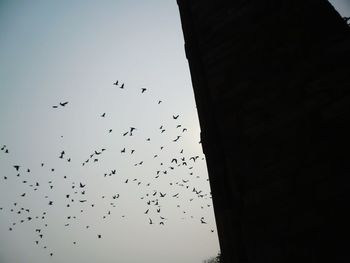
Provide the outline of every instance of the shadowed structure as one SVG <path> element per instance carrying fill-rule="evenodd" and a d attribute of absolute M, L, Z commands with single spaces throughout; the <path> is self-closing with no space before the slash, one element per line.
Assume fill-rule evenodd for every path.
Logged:
<path fill-rule="evenodd" d="M 348 189 L 347 178 L 350 172 L 348 148 L 350 105 L 350 30 L 345 21 L 326 0 L 258 0 L 242 1 L 178 0 L 185 42 L 186 54 L 188 58 L 201 127 L 203 149 L 206 155 L 223 262 L 266 262 L 270 263 L 293 262 L 349 262 L 344 233 L 346 224 L 345 215 L 348 205 Z"/>

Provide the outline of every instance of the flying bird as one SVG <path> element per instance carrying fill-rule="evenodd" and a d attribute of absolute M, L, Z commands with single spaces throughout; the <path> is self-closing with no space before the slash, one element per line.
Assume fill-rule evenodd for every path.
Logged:
<path fill-rule="evenodd" d="M 116 86 L 117 86 L 119 82 L 118 80 L 114 83 L 112 84 Z"/>
<path fill-rule="evenodd" d="M 177 136 L 177 138 L 173 140 L 173 142 L 177 142 L 181 136 Z"/>
<path fill-rule="evenodd" d="M 179 115 L 174 116 L 173 114 L 173 119 L 176 119 L 174 120 L 178 119 Z"/>
<path fill-rule="evenodd" d="M 60 102 L 59 104 L 63 107 L 67 105 L 68 104 L 68 100 L 67 102 Z"/>
<path fill-rule="evenodd" d="M 132 136 L 132 132 L 137 129 L 133 127 L 130 127 L 130 136 Z"/>
<path fill-rule="evenodd" d="M 141 91 L 141 93 L 144 93 L 147 89 L 146 88 L 142 88 Z"/>

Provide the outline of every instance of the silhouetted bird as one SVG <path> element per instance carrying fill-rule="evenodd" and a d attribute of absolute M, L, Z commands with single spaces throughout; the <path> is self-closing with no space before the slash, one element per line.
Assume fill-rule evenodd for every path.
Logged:
<path fill-rule="evenodd" d="M 124 83 L 119 87 L 122 89 L 124 89 Z"/>
<path fill-rule="evenodd" d="M 67 102 L 59 103 L 62 107 L 66 106 L 68 104 L 68 100 Z"/>
<path fill-rule="evenodd" d="M 142 88 L 141 91 L 141 93 L 144 93 L 147 89 L 146 88 Z"/>
<path fill-rule="evenodd" d="M 118 80 L 114 83 L 112 84 L 117 86 L 119 81 Z"/>
<path fill-rule="evenodd" d="M 173 140 L 173 142 L 177 142 L 181 136 L 177 136 L 177 138 Z"/>
<path fill-rule="evenodd" d="M 13 166 L 16 170 L 17 171 L 18 171 L 20 167 L 19 165 L 15 165 Z"/>
<path fill-rule="evenodd" d="M 104 113 L 100 116 L 102 117 L 105 117 L 106 113 Z"/>
<path fill-rule="evenodd" d="M 179 115 L 174 116 L 173 114 L 173 119 L 178 119 Z"/>

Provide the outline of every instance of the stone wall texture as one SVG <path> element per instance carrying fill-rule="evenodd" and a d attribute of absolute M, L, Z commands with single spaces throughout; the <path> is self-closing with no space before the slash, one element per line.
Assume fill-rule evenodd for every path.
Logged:
<path fill-rule="evenodd" d="M 185 49 L 190 68 L 200 122 L 203 150 L 206 155 L 223 262 L 275 263 L 290 262 L 350 262 L 349 239 L 344 233 L 347 225 L 346 214 L 348 207 L 350 163 L 349 145 L 350 127 L 350 28 L 332 6 L 325 0 L 178 0 L 185 42 Z"/>

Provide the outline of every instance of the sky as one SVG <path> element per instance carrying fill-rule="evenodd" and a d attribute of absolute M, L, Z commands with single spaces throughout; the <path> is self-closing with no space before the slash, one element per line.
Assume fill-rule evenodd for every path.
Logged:
<path fill-rule="evenodd" d="M 183 38 L 177 4 L 174 0 L 54 1 L 0 1 L 0 237 L 0 263 L 81 262 L 166 263 L 195 263 L 216 255 L 219 249 L 205 158 L 200 143 L 200 131 L 188 65 L 185 55 Z M 344 16 L 350 16 L 350 5 L 348 0 L 332 0 L 332 4 Z M 136 128 L 130 135 L 130 127 Z"/>
<path fill-rule="evenodd" d="M 348 0 L 329 0 L 329 1 L 338 12 L 341 16 L 346 17 L 350 17 L 350 1 Z"/>
<path fill-rule="evenodd" d="M 199 262 L 218 253 L 219 248 L 206 165 L 200 142 L 200 131 L 187 61 L 185 57 L 183 35 L 176 1 L 165 0 L 159 1 L 46 1 L 0 1 L 0 124 L 0 259 L 0 263 L 27 262 L 102 262 L 144 263 L 167 262 Z M 130 135 L 130 127 L 136 128 Z"/>

